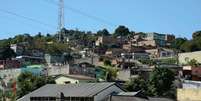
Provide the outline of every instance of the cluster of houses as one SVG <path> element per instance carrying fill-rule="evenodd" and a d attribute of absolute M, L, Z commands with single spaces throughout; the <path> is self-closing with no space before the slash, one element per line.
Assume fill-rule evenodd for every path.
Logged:
<path fill-rule="evenodd" d="M 16 80 L 19 75 L 24 72 L 30 72 L 36 75 L 51 76 L 55 78 L 56 84 L 49 84 L 42 87 L 26 95 L 17 101 L 126 101 L 130 100 L 135 101 L 171 101 L 173 100 L 162 98 L 154 98 L 148 97 L 144 95 L 140 92 L 127 92 L 118 85 L 119 84 L 105 82 L 107 72 L 105 69 L 98 67 L 104 65 L 104 60 L 109 60 L 112 66 L 116 67 L 118 71 L 116 80 L 124 82 L 130 80 L 130 78 L 142 76 L 146 80 L 149 76 L 151 71 L 157 66 L 163 68 L 168 68 L 174 71 L 181 82 L 181 86 L 177 91 L 177 101 L 200 101 L 201 90 L 196 88 L 201 88 L 201 68 L 189 66 L 188 62 L 193 59 L 197 60 L 198 63 L 201 63 L 201 51 L 186 53 L 178 53 L 172 49 L 168 48 L 173 44 L 175 37 L 174 35 L 163 34 L 153 33 L 137 33 L 132 36 L 128 37 L 119 37 L 115 38 L 111 36 L 100 36 L 95 43 L 96 47 L 93 47 L 93 52 L 89 49 L 81 50 L 75 54 L 79 54 L 80 57 L 76 57 L 72 62 L 66 62 L 64 57 L 61 53 L 56 55 L 46 54 L 40 50 L 28 50 L 27 52 L 26 46 L 30 44 L 25 42 L 11 45 L 11 47 L 17 55 L 17 57 L 10 60 L 0 60 L 0 77 L 5 85 L 12 80 Z M 2 86 L 2 82 L 1 81 L 0 89 L 6 88 L 6 85 Z M 107 47 L 107 49 L 99 47 Z"/>

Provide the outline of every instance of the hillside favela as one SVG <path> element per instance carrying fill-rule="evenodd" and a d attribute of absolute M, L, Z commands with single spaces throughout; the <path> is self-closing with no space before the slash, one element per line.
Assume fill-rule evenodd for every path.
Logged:
<path fill-rule="evenodd" d="M 201 101 L 201 5 L 201 0 L 1 0 L 0 7 L 0 101 Z"/>

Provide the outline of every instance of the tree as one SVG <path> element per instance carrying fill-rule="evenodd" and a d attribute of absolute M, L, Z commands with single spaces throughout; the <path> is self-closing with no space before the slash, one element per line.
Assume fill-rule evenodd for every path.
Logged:
<path fill-rule="evenodd" d="M 170 90 L 173 84 L 174 79 L 175 81 L 174 73 L 170 70 L 166 68 L 160 68 L 156 67 L 151 73 L 151 75 L 149 79 L 148 88 L 148 94 L 154 96 L 164 96 L 166 93 L 167 92 Z"/>
<path fill-rule="evenodd" d="M 111 66 L 112 65 L 110 60 L 104 60 L 104 65 L 109 66 Z"/>
<path fill-rule="evenodd" d="M 121 25 L 119 26 L 115 29 L 114 35 L 117 36 L 121 36 L 121 37 L 129 35 L 130 33 L 129 29 L 126 27 Z"/>
<path fill-rule="evenodd" d="M 172 46 L 172 48 L 180 50 L 182 45 L 183 44 L 188 41 L 186 38 L 176 38 L 173 43 Z"/>
<path fill-rule="evenodd" d="M 39 33 L 34 37 L 38 38 L 42 38 L 43 37 L 41 32 L 37 32 Z"/>
<path fill-rule="evenodd" d="M 187 41 L 181 45 L 181 51 L 187 52 L 198 51 L 200 50 L 198 44 L 197 44 L 192 40 L 188 41 Z"/>
<path fill-rule="evenodd" d="M 198 38 L 196 37 L 201 37 L 201 31 L 197 31 L 192 34 L 193 39 Z"/>
<path fill-rule="evenodd" d="M 37 89 L 44 85 L 49 83 L 51 84 L 56 83 L 53 81 L 55 80 L 50 77 L 46 77 L 33 75 L 33 74 L 29 72 L 24 72 L 26 73 L 21 73 L 18 78 L 17 81 L 18 79 L 18 87 L 19 89 L 17 95 L 18 93 L 18 97 L 21 97 L 36 89 Z"/>
<path fill-rule="evenodd" d="M 117 80 L 116 79 L 118 70 L 114 68 L 110 67 L 106 69 L 107 71 L 106 80 L 110 82 L 111 81 Z"/>
<path fill-rule="evenodd" d="M 109 36 L 110 35 L 107 29 L 102 29 L 104 30 L 99 30 L 97 33 L 98 36 Z"/>
<path fill-rule="evenodd" d="M 11 46 L 5 46 L 7 47 L 3 47 L 0 51 L 0 59 L 3 60 L 10 59 L 16 56 L 15 52 L 9 47 Z"/>
<path fill-rule="evenodd" d="M 140 90 L 143 92 L 146 92 L 147 90 L 147 84 L 145 80 L 143 78 L 139 77 L 140 78 L 132 78 L 124 84 L 124 88 L 129 91 L 134 92 L 132 91 L 136 92 Z"/>

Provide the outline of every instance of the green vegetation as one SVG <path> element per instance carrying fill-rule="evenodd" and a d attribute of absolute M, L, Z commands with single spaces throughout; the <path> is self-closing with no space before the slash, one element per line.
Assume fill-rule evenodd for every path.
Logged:
<path fill-rule="evenodd" d="M 17 96 L 20 97 L 21 97 L 27 94 L 32 91 L 37 89 L 46 84 L 53 84 L 55 83 L 54 79 L 50 77 L 36 76 L 31 73 L 27 72 L 26 73 L 22 73 L 19 75 L 17 85 L 18 83 L 18 89 Z"/>
<path fill-rule="evenodd" d="M 115 81 L 117 76 L 118 69 L 117 69 L 113 67 L 105 69 L 107 70 L 107 75 L 106 80 L 110 82 L 111 81 Z"/>
<path fill-rule="evenodd" d="M 149 81 L 148 92 L 149 95 L 158 96 L 165 96 L 169 95 L 167 94 L 171 88 L 173 84 L 174 79 L 175 81 L 174 73 L 170 70 L 166 68 L 155 68 L 151 74 Z"/>
<path fill-rule="evenodd" d="M 182 52 L 188 52 L 197 51 L 201 50 L 201 31 L 197 31 L 192 34 L 193 39 L 189 40 L 188 40 L 185 38 L 177 38 L 172 46 L 172 48 L 174 48 Z"/>
<path fill-rule="evenodd" d="M 119 25 L 121 26 L 117 26 L 119 27 L 115 29 L 114 36 L 123 36 L 121 37 L 125 36 L 128 36 L 130 33 L 129 29 L 126 27 L 122 25 Z"/>
<path fill-rule="evenodd" d="M 110 60 L 104 60 L 104 65 L 109 66 L 113 65 L 112 64 Z"/>
<path fill-rule="evenodd" d="M 104 30 L 100 30 L 97 32 L 97 36 L 110 36 L 110 34 L 107 29 L 102 29 Z"/>
<path fill-rule="evenodd" d="M 175 86 L 174 88 L 173 81 L 175 80 L 174 73 L 170 70 L 166 68 L 155 68 L 151 73 L 151 75 L 148 81 L 146 81 L 140 77 L 138 78 L 133 78 L 129 81 L 125 83 L 124 87 L 129 91 L 138 91 L 140 90 L 146 94 L 150 96 L 156 96 L 169 97 L 174 98 L 176 93 L 175 90 Z"/>
<path fill-rule="evenodd" d="M 167 58 L 165 59 L 160 59 L 159 61 L 163 64 L 176 64 L 177 62 L 177 58 Z"/>
<path fill-rule="evenodd" d="M 147 82 L 143 79 L 140 77 L 138 78 L 131 78 L 129 82 L 128 80 L 124 85 L 124 88 L 127 89 L 127 90 L 132 92 L 132 91 L 136 92 L 140 90 L 143 92 L 146 92 L 147 90 Z"/>
<path fill-rule="evenodd" d="M 15 52 L 11 49 L 10 48 L 9 46 L 5 46 L 1 48 L 3 49 L 0 50 L 0 60 L 11 59 L 11 58 L 16 56 Z"/>
<path fill-rule="evenodd" d="M 117 76 L 118 69 L 114 67 L 111 65 L 107 64 L 107 65 L 97 67 L 100 69 L 104 70 L 106 72 L 105 75 L 104 79 L 109 82 L 111 81 L 115 81 Z M 109 61 L 109 63 L 110 63 L 110 62 Z"/>
<path fill-rule="evenodd" d="M 187 64 L 193 67 L 197 67 L 201 64 L 199 63 L 198 62 L 198 61 L 194 59 L 193 59 L 189 61 L 188 60 Z"/>
<path fill-rule="evenodd" d="M 155 61 L 151 59 L 142 59 L 138 61 L 142 63 L 142 64 L 146 64 L 150 66 L 156 65 L 156 61 Z"/>
<path fill-rule="evenodd" d="M 10 101 L 16 101 L 16 99 L 15 95 L 13 95 L 11 91 L 7 91 L 3 92 L 4 91 L 0 90 L 0 101 L 7 101 L 6 98 L 10 99 Z"/>

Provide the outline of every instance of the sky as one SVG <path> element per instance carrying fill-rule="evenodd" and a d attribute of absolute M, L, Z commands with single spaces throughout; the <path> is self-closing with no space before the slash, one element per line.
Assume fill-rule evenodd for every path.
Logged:
<path fill-rule="evenodd" d="M 156 32 L 166 34 L 173 34 L 179 37 L 185 37 L 190 39 L 193 32 L 201 30 L 201 0 L 64 0 L 65 4 L 65 27 L 68 29 L 78 29 L 84 31 L 90 31 L 95 32 L 99 30 L 104 28 L 108 29 L 112 34 L 119 25 L 124 25 L 133 31 L 138 32 Z M 38 32 L 54 34 L 57 30 L 58 24 L 58 7 L 57 2 L 60 0 L 1 0 L 0 7 L 0 39 L 11 37 L 19 34 L 28 33 L 35 36 Z"/>

